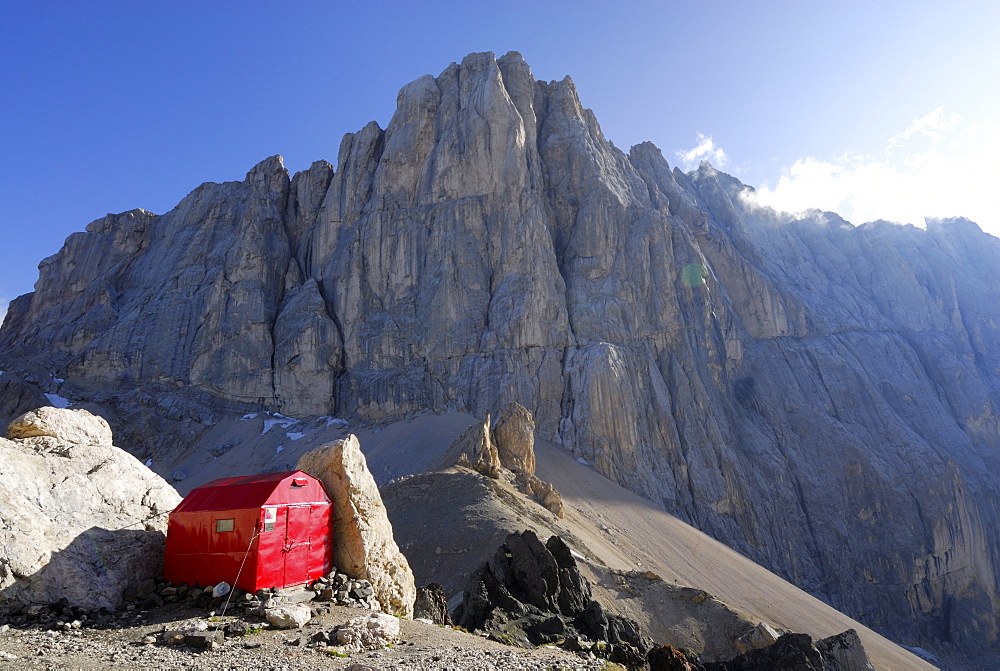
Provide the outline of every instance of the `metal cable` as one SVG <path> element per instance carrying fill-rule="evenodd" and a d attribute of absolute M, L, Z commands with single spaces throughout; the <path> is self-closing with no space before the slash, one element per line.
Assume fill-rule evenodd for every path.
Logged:
<path fill-rule="evenodd" d="M 250 540 L 234 582 L 233 582 L 228 596 L 224 604 L 220 613 L 220 616 L 224 616 L 227 609 L 233 593 L 235 592 L 237 582 L 244 566 L 253 542 L 260 534 L 259 525 L 255 525 L 255 532 Z"/>

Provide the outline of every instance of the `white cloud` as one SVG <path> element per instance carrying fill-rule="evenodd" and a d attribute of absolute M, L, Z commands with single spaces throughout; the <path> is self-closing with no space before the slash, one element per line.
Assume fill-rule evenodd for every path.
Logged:
<path fill-rule="evenodd" d="M 702 160 L 708 160 L 715 168 L 722 168 L 728 163 L 728 158 L 723 149 L 715 144 L 712 137 L 697 133 L 697 145 L 689 150 L 675 152 L 681 163 L 683 170 L 687 171 L 696 168 Z"/>
<path fill-rule="evenodd" d="M 925 136 L 934 140 L 942 140 L 950 133 L 956 130 L 957 125 L 964 120 L 960 114 L 953 112 L 945 114 L 944 106 L 940 106 L 926 115 L 913 121 L 906 130 L 889 139 L 887 149 L 890 150 L 898 146 L 905 147 L 909 145 L 915 136 Z"/>
<path fill-rule="evenodd" d="M 925 217 L 966 216 L 996 235 L 1000 233 L 1000 218 L 993 194 L 995 166 L 1000 154 L 1000 123 L 970 122 L 960 115 L 938 107 L 927 115 L 915 120 L 903 131 L 888 139 L 884 150 L 879 156 L 847 154 L 828 160 L 806 157 L 786 168 L 774 187 L 764 184 L 757 192 L 757 201 L 791 213 L 813 208 L 834 211 L 856 224 L 879 219 L 922 225 Z"/>

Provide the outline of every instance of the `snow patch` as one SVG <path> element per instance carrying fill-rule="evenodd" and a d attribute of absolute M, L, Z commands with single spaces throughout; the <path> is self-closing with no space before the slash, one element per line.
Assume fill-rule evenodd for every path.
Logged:
<path fill-rule="evenodd" d="M 248 420 L 256 418 L 260 413 L 254 412 L 253 413 L 249 413 L 242 416 L 240 420 Z"/>
<path fill-rule="evenodd" d="M 62 384 L 65 380 L 62 378 L 57 378 L 57 377 L 52 379 L 58 384 Z"/>
<path fill-rule="evenodd" d="M 276 426 L 280 426 L 283 428 L 287 428 L 298 423 L 296 419 L 286 418 L 282 416 L 278 418 L 264 419 L 263 429 L 261 435 L 263 435 Z"/>
<path fill-rule="evenodd" d="M 145 466 L 148 468 L 152 467 L 153 463 L 153 460 L 151 459 L 147 459 L 145 463 Z"/>
<path fill-rule="evenodd" d="M 52 406 L 58 408 L 67 408 L 72 404 L 69 400 L 57 394 L 45 393 L 43 394 Z"/>
<path fill-rule="evenodd" d="M 576 460 L 576 461 L 584 465 L 590 466 L 588 465 L 590 465 L 588 461 L 582 457 L 578 456 L 577 455 Z"/>
<path fill-rule="evenodd" d="M 299 439 L 306 435 L 305 432 L 286 432 L 286 436 L 289 440 L 294 441 Z"/>
<path fill-rule="evenodd" d="M 327 416 L 326 419 L 326 428 L 334 425 L 343 426 L 348 424 L 348 421 L 344 419 L 331 417 Z"/>
<path fill-rule="evenodd" d="M 281 445 L 278 445 L 275 449 L 276 453 L 281 453 L 284 449 L 285 448 Z"/>

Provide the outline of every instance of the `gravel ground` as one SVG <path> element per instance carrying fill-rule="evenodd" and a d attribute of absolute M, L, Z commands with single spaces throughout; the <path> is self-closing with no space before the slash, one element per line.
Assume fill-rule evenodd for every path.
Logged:
<path fill-rule="evenodd" d="M 51 668 L 167 668 L 178 669 L 201 668 L 226 669 L 264 668 L 281 669 L 345 668 L 360 671 L 388 669 L 505 669 L 580 669 L 605 667 L 602 660 L 583 658 L 562 650 L 547 648 L 528 650 L 509 647 L 451 628 L 405 620 L 401 622 L 402 641 L 388 648 L 343 656 L 338 648 L 309 644 L 311 637 L 369 611 L 334 606 L 329 613 L 314 619 L 301 630 L 273 630 L 258 620 L 247 618 L 254 627 L 266 627 L 245 636 L 229 639 L 215 650 L 198 650 L 184 646 L 167 646 L 162 639 L 161 632 L 184 620 L 205 613 L 168 606 L 131 617 L 131 621 L 113 629 L 82 629 L 66 631 L 9 628 L 0 632 L 0 669 Z M 220 627 L 239 618 L 228 616 L 216 619 L 211 625 Z"/>

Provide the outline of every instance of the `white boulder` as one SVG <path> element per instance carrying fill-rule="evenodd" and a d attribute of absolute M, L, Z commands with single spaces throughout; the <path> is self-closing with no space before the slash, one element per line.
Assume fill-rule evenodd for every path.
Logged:
<path fill-rule="evenodd" d="M 280 629 L 302 628 L 311 620 L 311 612 L 308 606 L 301 604 L 291 604 L 268 609 L 265 612 L 265 616 L 268 622 L 274 627 Z"/>
<path fill-rule="evenodd" d="M 167 515 L 182 499 L 171 486 L 131 455 L 111 444 L 111 433 L 106 421 L 85 411 L 45 407 L 24 414 L 10 423 L 7 435 L 14 440 L 0 438 L 0 603 L 51 603 L 65 597 L 72 604 L 88 609 L 121 607 L 123 591 L 161 575 Z"/>

